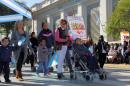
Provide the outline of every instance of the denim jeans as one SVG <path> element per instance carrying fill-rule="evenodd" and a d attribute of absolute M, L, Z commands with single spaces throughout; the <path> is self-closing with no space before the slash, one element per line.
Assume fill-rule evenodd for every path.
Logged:
<path fill-rule="evenodd" d="M 44 72 L 44 75 L 47 75 L 48 73 L 48 60 L 46 60 L 42 62 L 39 62 L 37 67 L 36 68 L 36 74 L 39 74 L 40 72 Z"/>
<path fill-rule="evenodd" d="M 67 63 L 68 68 L 69 66 L 69 71 L 72 72 L 73 72 L 71 61 L 71 58 L 70 51 L 71 50 L 67 49 L 65 58 Z"/>
<path fill-rule="evenodd" d="M 52 64 L 51 60 L 52 58 L 52 49 L 50 48 L 48 48 L 49 55 L 48 58 L 48 66 L 49 68 L 51 63 Z"/>
<path fill-rule="evenodd" d="M 67 46 L 62 46 L 62 49 L 57 51 L 59 56 L 58 61 L 57 73 L 62 73 L 64 71 L 62 69 L 65 57 L 67 50 Z"/>

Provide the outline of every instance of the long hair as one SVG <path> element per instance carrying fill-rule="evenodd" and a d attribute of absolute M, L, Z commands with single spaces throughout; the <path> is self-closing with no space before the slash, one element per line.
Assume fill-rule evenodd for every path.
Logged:
<path fill-rule="evenodd" d="M 23 31 L 24 29 L 24 21 L 17 21 L 15 24 L 15 25 L 14 29 L 17 30 L 18 30 L 18 24 L 23 23 Z"/>

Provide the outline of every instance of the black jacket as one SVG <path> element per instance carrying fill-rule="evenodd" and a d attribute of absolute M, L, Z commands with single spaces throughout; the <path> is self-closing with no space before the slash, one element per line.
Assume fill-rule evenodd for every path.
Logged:
<path fill-rule="evenodd" d="M 38 39 L 42 39 L 40 38 L 46 39 L 46 44 L 47 48 L 51 48 L 54 44 L 54 38 L 51 30 L 47 29 L 47 30 L 43 29 L 40 33 L 39 32 Z"/>
<path fill-rule="evenodd" d="M 99 41 L 97 45 L 95 50 L 97 51 L 95 52 L 102 53 L 103 49 L 102 48 L 102 45 L 107 54 L 107 46 L 105 41 Z"/>

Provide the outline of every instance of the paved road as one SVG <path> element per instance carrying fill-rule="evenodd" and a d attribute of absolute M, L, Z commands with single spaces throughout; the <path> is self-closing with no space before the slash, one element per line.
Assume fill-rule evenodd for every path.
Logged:
<path fill-rule="evenodd" d="M 23 76 L 24 80 L 25 81 L 20 82 L 16 80 L 14 76 L 12 74 L 11 77 L 12 83 L 10 84 L 0 83 L 0 86 L 130 86 L 130 69 L 129 65 L 127 68 L 122 67 L 124 68 L 120 68 L 121 65 L 115 65 L 117 66 L 112 65 L 108 66 L 108 64 L 105 68 L 108 73 L 108 78 L 109 79 L 105 80 L 102 81 L 97 78 L 93 80 L 95 81 L 91 82 L 93 81 L 78 80 L 80 79 L 76 80 L 69 80 L 67 73 L 66 76 L 67 76 L 66 78 L 68 79 L 64 80 L 57 80 L 56 78 L 56 74 L 52 74 L 50 77 L 46 78 L 40 77 L 42 78 L 37 78 L 35 75 L 35 73 L 30 72 L 30 68 L 26 66 L 26 67 L 23 68 L 24 78 Z M 2 81 L 4 81 L 3 79 L 2 77 Z M 42 74 L 41 75 L 42 77 Z"/>

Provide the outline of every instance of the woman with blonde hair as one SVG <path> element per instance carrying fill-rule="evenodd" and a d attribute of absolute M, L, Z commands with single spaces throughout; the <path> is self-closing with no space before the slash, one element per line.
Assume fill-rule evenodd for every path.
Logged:
<path fill-rule="evenodd" d="M 17 21 L 15 27 L 15 28 L 12 33 L 11 39 L 11 43 L 16 46 L 18 46 L 17 50 L 14 51 L 14 55 L 16 59 L 16 63 L 17 61 L 16 66 L 16 78 L 21 81 L 22 79 L 23 81 L 22 74 L 22 65 L 25 60 L 27 56 L 27 47 L 29 43 L 29 38 L 28 34 L 24 29 L 24 22 L 22 21 Z"/>

